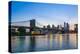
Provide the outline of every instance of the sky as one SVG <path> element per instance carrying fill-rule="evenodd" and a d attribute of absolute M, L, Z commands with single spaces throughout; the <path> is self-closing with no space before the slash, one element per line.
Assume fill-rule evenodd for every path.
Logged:
<path fill-rule="evenodd" d="M 69 24 L 73 24 L 77 23 L 78 19 L 78 6 L 76 5 L 62 4 L 58 4 L 52 3 L 54 4 L 48 3 L 43 3 L 29 2 L 23 2 L 15 1 L 11 3 L 11 22 L 24 21 L 31 20 L 32 19 L 36 19 L 36 21 L 43 25 L 48 25 L 48 24 L 52 25 L 52 24 L 56 25 L 60 24 L 64 24 L 64 22 L 68 22 Z"/>

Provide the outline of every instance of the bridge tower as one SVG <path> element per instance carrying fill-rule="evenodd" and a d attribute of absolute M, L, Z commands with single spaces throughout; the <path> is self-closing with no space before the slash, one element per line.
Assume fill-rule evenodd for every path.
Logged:
<path fill-rule="evenodd" d="M 30 20 L 30 33 L 31 35 L 32 31 L 34 31 L 36 26 L 35 25 L 36 21 L 35 23 L 35 19 L 31 19 L 33 20 Z"/>

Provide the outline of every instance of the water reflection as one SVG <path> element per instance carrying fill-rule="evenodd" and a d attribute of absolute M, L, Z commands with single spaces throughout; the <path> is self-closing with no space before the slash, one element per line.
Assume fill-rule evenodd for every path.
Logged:
<path fill-rule="evenodd" d="M 18 49 L 21 49 L 18 51 L 22 52 L 23 51 L 25 47 L 23 46 L 25 43 L 25 37 L 19 37 L 19 42 Z"/>
<path fill-rule="evenodd" d="M 62 46 L 62 48 L 67 48 L 65 49 L 69 48 L 69 34 L 66 34 L 62 35 L 63 40 L 62 38 L 63 41 Z"/>
<path fill-rule="evenodd" d="M 35 50 L 35 46 L 36 42 L 35 41 L 35 37 L 30 37 L 30 42 L 29 51 L 34 51 Z"/>
<path fill-rule="evenodd" d="M 38 36 L 40 35 L 36 36 L 12 36 L 11 38 L 12 50 L 11 48 L 12 52 L 22 52 L 33 51 L 37 51 L 50 50 L 64 49 L 72 49 L 77 48 L 77 35 L 75 34 L 50 34 L 46 35 L 42 35 Z"/>

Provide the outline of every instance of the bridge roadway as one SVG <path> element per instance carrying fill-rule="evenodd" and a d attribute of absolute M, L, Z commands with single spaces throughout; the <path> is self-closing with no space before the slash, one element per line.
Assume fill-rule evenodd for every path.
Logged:
<path fill-rule="evenodd" d="M 31 29 L 32 28 L 45 30 L 54 30 L 63 31 L 59 29 L 47 28 L 36 27 L 32 27 L 22 26 L 11 26 L 11 28 L 18 28 L 22 27 L 26 29 Z"/>

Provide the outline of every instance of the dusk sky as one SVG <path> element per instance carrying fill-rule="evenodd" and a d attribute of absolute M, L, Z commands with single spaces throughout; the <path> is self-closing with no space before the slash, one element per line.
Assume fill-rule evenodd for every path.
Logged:
<path fill-rule="evenodd" d="M 46 25 L 51 24 L 49 25 L 55 24 L 53 25 L 63 24 L 64 22 L 64 21 L 69 23 L 72 24 L 77 23 L 78 19 L 78 6 L 76 5 L 60 4 L 54 4 L 40 3 L 26 2 L 19 2 L 15 1 L 17 2 L 12 2 L 12 8 L 11 15 L 12 13 L 11 17 L 11 21 L 14 22 L 21 21 L 25 21 L 33 19 L 37 19 L 35 20 L 43 25 Z"/>

